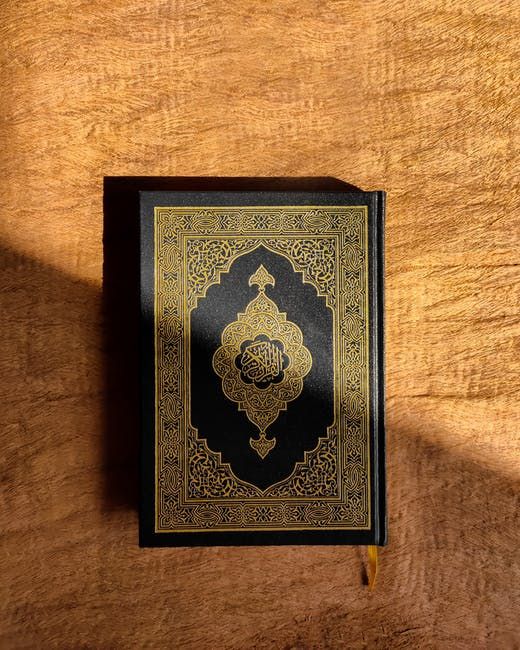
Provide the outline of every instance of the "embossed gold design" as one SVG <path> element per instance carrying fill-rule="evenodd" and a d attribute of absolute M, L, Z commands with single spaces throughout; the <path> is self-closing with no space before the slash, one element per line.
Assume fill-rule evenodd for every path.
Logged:
<path fill-rule="evenodd" d="M 261 388 L 267 387 L 270 383 L 275 381 L 279 378 L 283 378 L 288 362 L 288 357 L 284 353 L 283 343 L 277 340 L 273 341 L 262 335 L 258 335 L 254 341 L 244 341 L 241 346 L 241 350 L 235 359 L 235 365 L 239 365 L 241 371 L 241 375 L 248 383 L 252 383 Z"/>
<path fill-rule="evenodd" d="M 249 278 L 248 283 L 249 286 L 253 286 L 257 285 L 259 290 L 263 292 L 267 285 L 275 286 L 275 279 L 266 269 L 262 263 L 255 273 Z"/>
<path fill-rule="evenodd" d="M 311 369 L 312 361 L 310 353 L 303 343 L 303 334 L 297 325 L 287 320 L 286 313 L 281 313 L 273 300 L 266 295 L 266 285 L 275 285 L 275 278 L 261 265 L 249 279 L 249 286 L 258 286 L 258 294 L 249 303 L 243 313 L 239 313 L 235 321 L 226 326 L 221 336 L 221 346 L 216 350 L 212 361 L 215 372 L 222 379 L 222 389 L 227 398 L 237 404 L 240 411 L 245 411 L 248 418 L 259 430 L 259 439 L 250 438 L 250 446 L 264 459 L 277 443 L 275 438 L 267 439 L 266 430 L 278 417 L 280 412 L 286 410 L 289 403 L 301 394 L 304 378 Z"/>
<path fill-rule="evenodd" d="M 271 207 L 267 207 L 155 208 L 155 313 L 156 429 L 155 532 L 313 529 L 368 529 L 371 524 L 370 494 L 368 284 L 367 238 L 368 219 L 366 207 L 347 206 L 307 207 Z M 322 296 L 333 313 L 334 347 L 335 422 L 313 450 L 306 452 L 289 477 L 263 490 L 235 476 L 230 465 L 222 461 L 220 454 L 209 449 L 205 441 L 191 424 L 189 410 L 189 333 L 190 312 L 239 256 L 247 254 L 262 246 L 285 257 L 296 272 Z"/>
<path fill-rule="evenodd" d="M 258 439 L 250 438 L 249 442 L 251 447 L 255 450 L 263 460 L 267 455 L 274 447 L 276 444 L 276 439 L 275 437 L 268 439 L 264 431 L 261 430 Z"/>

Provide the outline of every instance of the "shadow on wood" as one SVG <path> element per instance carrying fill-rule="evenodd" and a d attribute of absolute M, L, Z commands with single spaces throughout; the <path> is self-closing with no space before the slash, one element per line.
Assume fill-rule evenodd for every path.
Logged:
<path fill-rule="evenodd" d="M 105 495 L 107 507 L 138 508 L 139 392 L 139 190 L 205 191 L 359 191 L 355 186 L 331 177 L 127 177 L 104 177 L 103 283 L 104 336 L 106 357 L 105 430 L 105 458 L 106 476 Z"/>

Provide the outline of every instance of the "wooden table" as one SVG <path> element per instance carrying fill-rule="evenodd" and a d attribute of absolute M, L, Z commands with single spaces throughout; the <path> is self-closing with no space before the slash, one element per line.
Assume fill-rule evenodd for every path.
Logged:
<path fill-rule="evenodd" d="M 2 281 L 1 329 L 2 513 L 1 517 L 0 640 L 1 648 L 519 648 L 518 536 L 519 234 L 515 166 L 518 143 L 518 11 L 505 2 L 288 0 L 268 2 L 171 0 L 8 1 L 3 5 L 0 136 Z M 103 287 L 103 190 L 105 177 L 134 175 L 207 176 L 328 176 L 388 192 L 387 245 L 387 400 L 390 545 L 382 551 L 380 581 L 372 595 L 363 583 L 365 549 L 341 547 L 138 549 L 136 508 L 137 416 L 135 383 L 129 375 L 135 355 L 133 320 L 122 317 L 133 291 L 132 274 L 124 275 L 129 226 L 123 210 L 113 234 L 105 219 L 105 282 Z"/>

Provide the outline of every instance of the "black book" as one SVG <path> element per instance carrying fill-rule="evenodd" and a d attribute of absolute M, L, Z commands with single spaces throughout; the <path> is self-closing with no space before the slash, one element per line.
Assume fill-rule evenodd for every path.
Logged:
<path fill-rule="evenodd" d="M 386 543 L 383 364 L 383 240 L 384 192 L 199 192 L 141 192 L 141 336 L 142 444 L 140 538 L 142 546 L 298 544 L 353 544 L 382 545 Z"/>

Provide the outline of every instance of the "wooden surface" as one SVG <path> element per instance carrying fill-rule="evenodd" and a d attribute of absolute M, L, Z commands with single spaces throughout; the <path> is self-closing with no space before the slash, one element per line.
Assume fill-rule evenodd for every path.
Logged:
<path fill-rule="evenodd" d="M 518 544 L 519 234 L 515 165 L 517 172 L 519 16 L 514 3 L 475 1 L 378 2 L 138 0 L 8 0 L 2 4 L 0 138 L 2 281 L 1 330 L 2 512 L 1 516 L 0 641 L 1 648 L 518 648 L 519 588 Z M 387 189 L 387 398 L 390 545 L 381 552 L 380 581 L 372 595 L 364 584 L 365 549 L 342 547 L 226 548 L 141 550 L 137 547 L 135 394 L 127 362 L 135 352 L 121 346 L 126 329 L 114 310 L 107 276 L 103 303 L 103 178 L 116 175 L 332 176 L 368 189 Z M 111 255 L 118 246 L 117 236 L 108 248 Z"/>

